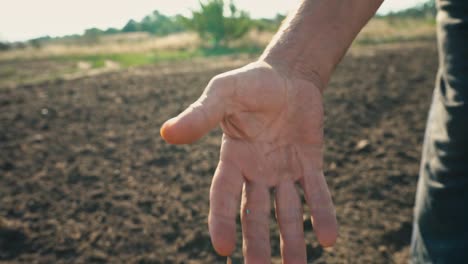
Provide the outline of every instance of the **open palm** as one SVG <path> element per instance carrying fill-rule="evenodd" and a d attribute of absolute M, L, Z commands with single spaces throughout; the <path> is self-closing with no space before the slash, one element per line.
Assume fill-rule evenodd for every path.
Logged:
<path fill-rule="evenodd" d="M 186 144 L 195 141 L 220 123 L 224 132 L 219 163 L 211 186 L 210 199 L 209 229 L 213 244 L 217 252 L 222 255 L 230 255 L 235 247 L 236 216 L 241 202 L 241 213 L 243 240 L 243 249 L 246 263 L 270 263 L 269 227 L 270 207 L 270 189 L 274 187 L 276 216 L 280 227 L 282 259 L 286 263 L 306 263 L 306 251 L 303 228 L 302 207 L 296 187 L 297 182 L 303 188 L 306 201 L 311 211 L 314 228 L 319 241 L 324 246 L 333 246 L 337 236 L 337 226 L 334 208 L 322 171 L 323 127 L 323 116 L 322 95 L 316 83 L 296 78 L 292 78 L 264 62 L 256 62 L 239 69 L 222 74 L 213 78 L 200 98 L 180 115 L 166 122 L 160 131 L 164 139 L 173 144 Z"/>

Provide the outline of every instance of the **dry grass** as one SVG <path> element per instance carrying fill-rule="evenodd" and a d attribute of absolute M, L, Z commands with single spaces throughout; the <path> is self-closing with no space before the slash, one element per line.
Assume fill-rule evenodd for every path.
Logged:
<path fill-rule="evenodd" d="M 419 19 L 415 19 L 405 18 L 401 19 L 389 18 L 374 18 L 362 29 L 355 42 L 357 44 L 375 44 L 396 42 L 405 41 L 414 41 L 427 39 L 435 37 L 435 25 L 434 21 Z"/>
<path fill-rule="evenodd" d="M 39 48 L 29 47 L 22 49 L 16 49 L 0 53 L 0 60 L 29 59 L 36 59 L 52 57 L 75 56 L 105 54 L 140 53 L 155 51 L 167 51 L 188 50 L 197 48 L 200 44 L 200 40 L 195 33 L 184 33 L 176 34 L 164 37 L 157 37 L 144 33 L 121 34 L 101 37 L 96 43 L 90 44 L 78 44 L 74 43 L 70 44 L 61 42 L 47 44 Z"/>

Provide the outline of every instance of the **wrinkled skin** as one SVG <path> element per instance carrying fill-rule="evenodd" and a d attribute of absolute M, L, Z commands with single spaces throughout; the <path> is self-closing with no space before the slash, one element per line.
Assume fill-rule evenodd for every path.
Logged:
<path fill-rule="evenodd" d="M 243 251 L 246 263 L 269 263 L 271 247 L 269 241 L 270 189 L 274 188 L 276 216 L 280 229 L 282 259 L 284 263 L 306 263 L 306 250 L 303 227 L 302 206 L 296 187 L 296 182 L 303 188 L 306 200 L 311 211 L 314 230 L 320 243 L 326 247 L 333 246 L 337 237 L 337 224 L 333 205 L 322 170 L 323 128 L 323 112 L 321 88 L 317 82 L 291 77 L 288 73 L 282 72 L 266 62 L 259 61 L 236 70 L 219 75 L 212 79 L 202 96 L 180 115 L 167 121 L 160 130 L 163 138 L 171 144 L 186 144 L 197 140 L 220 123 L 224 133 L 222 141 L 220 160 L 212 182 L 210 198 L 209 229 L 213 245 L 218 253 L 226 256 L 231 254 L 235 246 L 236 215 L 241 203 L 241 216 L 243 240 Z"/>

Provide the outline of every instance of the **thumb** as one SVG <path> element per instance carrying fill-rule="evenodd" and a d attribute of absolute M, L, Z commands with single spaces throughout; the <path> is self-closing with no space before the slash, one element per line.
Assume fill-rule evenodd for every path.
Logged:
<path fill-rule="evenodd" d="M 226 102 L 232 88 L 232 83 L 227 76 L 223 77 L 218 76 L 211 80 L 204 92 L 198 100 L 192 104 L 185 110 L 177 116 L 166 121 L 161 128 L 160 132 L 163 139 L 169 143 L 174 144 L 189 144 L 194 142 L 210 131 L 212 129 L 217 126 L 219 122 L 223 119 L 226 107 Z"/>

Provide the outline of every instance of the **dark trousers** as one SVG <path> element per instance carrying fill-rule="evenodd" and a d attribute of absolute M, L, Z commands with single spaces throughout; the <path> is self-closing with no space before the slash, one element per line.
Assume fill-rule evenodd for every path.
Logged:
<path fill-rule="evenodd" d="M 412 238 L 410 259 L 412 263 L 468 263 L 468 0 L 438 0 L 437 28 L 439 57 L 439 69 L 426 129 L 416 200 L 414 226 Z"/>

